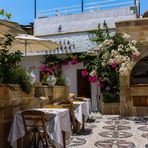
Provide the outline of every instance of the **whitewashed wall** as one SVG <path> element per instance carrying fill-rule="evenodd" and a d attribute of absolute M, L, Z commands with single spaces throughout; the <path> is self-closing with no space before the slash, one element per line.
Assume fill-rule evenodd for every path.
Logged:
<path fill-rule="evenodd" d="M 63 75 L 65 78 L 66 82 L 70 89 L 70 92 L 75 93 L 77 96 L 77 69 L 83 69 L 83 64 L 81 63 L 73 65 L 71 65 L 63 66 Z"/>
<path fill-rule="evenodd" d="M 65 41 L 67 42 L 68 41 L 73 45 L 74 43 L 75 47 L 76 48 L 71 48 L 71 50 L 66 50 L 69 52 L 85 52 L 96 47 L 96 43 L 95 43 L 91 41 L 90 42 L 90 38 L 92 38 L 92 35 L 87 32 L 81 32 L 83 33 L 79 33 L 65 34 L 61 35 L 47 36 L 43 38 L 49 39 L 55 42 L 55 40 L 58 44 L 60 40 L 63 43 Z M 47 53 L 52 54 L 60 54 L 65 53 L 65 50 L 61 50 L 60 48 L 58 49 L 56 49 L 52 51 L 47 51 Z"/>
<path fill-rule="evenodd" d="M 80 64 L 71 65 L 63 66 L 63 74 L 67 83 L 68 87 L 69 85 L 70 91 L 71 92 L 76 94 L 76 95 L 78 94 L 77 89 L 77 69 L 83 69 L 84 67 L 83 68 L 83 63 L 78 63 Z M 92 107 L 92 111 L 96 111 L 98 110 L 97 99 L 98 93 L 100 93 L 99 89 L 96 85 L 96 83 L 91 83 L 91 99 Z"/>
<path fill-rule="evenodd" d="M 63 15 L 50 17 L 42 18 L 38 18 L 34 20 L 34 34 L 37 36 L 41 36 L 57 34 L 66 33 L 79 32 L 96 29 L 98 25 L 98 23 L 103 24 L 104 20 L 107 22 L 109 28 L 115 28 L 115 22 L 121 21 L 124 20 L 130 20 L 136 18 L 136 15 L 132 9 L 128 6 L 127 7 L 123 7 L 117 8 L 94 11 L 68 15 Z M 58 28 L 60 24 L 62 29 L 61 32 L 58 32 Z"/>
<path fill-rule="evenodd" d="M 36 79 L 37 80 L 39 80 L 39 67 L 41 64 L 42 59 L 43 61 L 43 56 L 39 55 L 41 56 L 31 56 L 23 57 L 20 64 L 28 70 L 29 70 L 29 68 L 34 66 L 35 68 L 33 71 L 34 75 L 35 73 Z"/>
<path fill-rule="evenodd" d="M 97 87 L 97 83 L 91 83 L 91 97 L 92 109 L 93 113 L 94 112 L 98 111 L 98 101 L 97 98 L 98 100 L 98 96 L 100 93 L 100 89 L 101 88 Z"/>

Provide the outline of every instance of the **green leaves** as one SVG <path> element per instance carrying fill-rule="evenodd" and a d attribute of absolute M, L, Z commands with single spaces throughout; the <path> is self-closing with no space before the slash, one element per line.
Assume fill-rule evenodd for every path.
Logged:
<path fill-rule="evenodd" d="M 9 45 L 10 47 L 12 43 L 14 38 L 11 35 L 7 34 L 9 35 L 5 35 L 5 36 L 2 40 L 1 38 L 0 47 L 0 83 L 11 84 L 19 84 L 24 92 L 29 93 L 31 90 L 32 86 L 30 82 L 30 77 L 29 77 L 24 69 L 17 64 L 21 61 L 22 53 L 19 51 L 13 52 L 9 52 L 8 47 L 9 49 Z"/>
<path fill-rule="evenodd" d="M 4 16 L 8 19 L 10 19 L 12 17 L 11 13 L 5 12 L 4 9 L 0 9 L 0 15 L 3 16 Z"/>
<path fill-rule="evenodd" d="M 101 43 L 107 39 L 110 39 L 111 37 L 109 33 L 108 27 L 106 22 L 104 20 L 103 27 L 102 29 L 100 24 L 98 24 L 98 28 L 95 30 L 89 31 L 90 34 L 94 34 L 95 36 L 95 37 L 90 39 L 92 42 Z"/>
<path fill-rule="evenodd" d="M 17 68 L 12 69 L 9 76 L 10 80 L 9 78 L 9 83 L 15 84 L 19 84 L 22 90 L 27 93 L 27 94 L 31 92 L 32 88 L 32 86 L 30 82 L 30 76 L 26 73 L 25 69 L 24 69 L 20 67 L 15 67 Z"/>

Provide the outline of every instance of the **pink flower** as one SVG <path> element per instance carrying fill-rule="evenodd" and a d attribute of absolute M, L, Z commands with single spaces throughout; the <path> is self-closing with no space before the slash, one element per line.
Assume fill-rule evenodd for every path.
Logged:
<path fill-rule="evenodd" d="M 117 63 L 115 61 L 111 64 L 112 68 L 116 68 L 117 67 Z"/>
<path fill-rule="evenodd" d="M 53 72 L 53 68 L 51 66 L 49 69 L 49 72 L 53 73 L 51 72 Z"/>
<path fill-rule="evenodd" d="M 78 63 L 79 62 L 75 59 L 74 58 L 71 62 L 72 65 L 74 65 Z"/>
<path fill-rule="evenodd" d="M 136 54 L 132 54 L 131 58 L 135 61 L 136 60 L 138 56 Z"/>
<path fill-rule="evenodd" d="M 46 70 L 46 69 L 45 65 L 41 65 L 39 68 L 41 72 L 45 72 Z"/>
<path fill-rule="evenodd" d="M 82 73 L 82 77 L 86 77 L 88 73 L 87 74 L 86 70 L 82 70 L 81 73 Z"/>
<path fill-rule="evenodd" d="M 52 66 L 53 71 L 54 70 L 58 69 L 57 68 L 56 65 Z"/>
<path fill-rule="evenodd" d="M 46 68 L 46 70 L 49 74 L 53 74 L 53 68 L 51 66 L 50 68 Z"/>
<path fill-rule="evenodd" d="M 97 81 L 97 77 L 95 76 L 91 76 L 87 79 L 91 82 L 94 83 Z"/>
<path fill-rule="evenodd" d="M 58 65 L 55 65 L 56 69 L 59 69 L 60 68 L 60 64 L 56 64 Z"/>

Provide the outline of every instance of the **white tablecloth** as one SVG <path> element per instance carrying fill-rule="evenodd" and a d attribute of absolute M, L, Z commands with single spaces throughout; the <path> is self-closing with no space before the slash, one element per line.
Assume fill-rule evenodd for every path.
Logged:
<path fill-rule="evenodd" d="M 76 108 L 75 111 L 75 117 L 77 121 L 80 121 L 78 122 L 82 124 L 83 122 L 83 114 L 85 118 L 85 122 L 87 120 L 89 116 L 89 112 L 88 111 L 89 109 L 87 104 L 85 100 L 85 102 L 83 101 L 84 102 L 78 101 L 74 101 L 73 103 Z"/>
<path fill-rule="evenodd" d="M 59 116 L 61 128 L 61 130 L 67 132 L 65 133 L 70 133 L 71 135 L 71 126 L 69 113 L 69 109 L 61 108 L 47 108 L 49 109 L 45 108 L 43 108 L 39 110 L 47 110 Z"/>
<path fill-rule="evenodd" d="M 88 114 L 92 113 L 91 112 L 91 103 L 90 98 L 84 98 L 85 102 L 86 100 Z"/>
<path fill-rule="evenodd" d="M 44 112 L 46 116 L 47 120 L 46 125 L 46 129 L 51 138 L 54 142 L 57 148 L 62 148 L 63 146 L 63 142 L 62 131 L 64 131 L 69 134 L 71 134 L 71 130 L 69 114 L 69 110 L 67 109 L 50 109 L 45 108 L 41 109 L 32 109 L 35 110 L 39 110 Z M 10 132 L 8 138 L 9 143 L 10 141 L 11 146 L 13 146 L 15 148 L 17 147 L 17 140 L 25 135 L 25 132 L 22 118 L 21 113 L 21 111 L 20 111 L 16 113 L 15 112 L 14 118 Z"/>

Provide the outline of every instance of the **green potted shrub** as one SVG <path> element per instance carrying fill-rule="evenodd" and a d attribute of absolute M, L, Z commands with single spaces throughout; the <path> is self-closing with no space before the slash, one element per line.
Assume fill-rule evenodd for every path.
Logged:
<path fill-rule="evenodd" d="M 41 67 L 40 65 L 40 70 L 42 75 L 42 79 L 41 80 L 42 84 L 47 85 L 48 76 L 54 76 L 52 77 L 56 78 L 56 82 L 55 85 L 51 86 L 49 86 L 50 91 L 48 92 L 50 92 L 49 96 L 55 99 L 58 98 L 66 98 L 68 95 L 68 88 L 65 82 L 65 80 L 62 75 L 62 67 L 64 60 L 57 56 L 53 55 L 48 55 L 47 57 L 46 55 L 44 62 L 43 60 Z M 47 88 L 46 86 L 46 88 L 44 87 L 46 90 Z"/>

